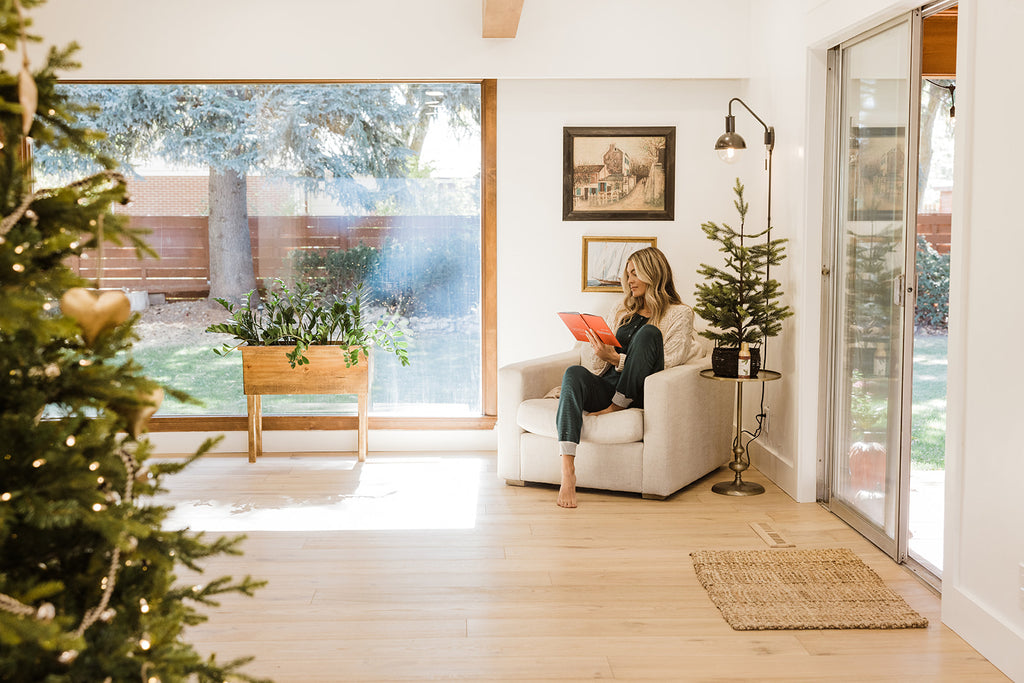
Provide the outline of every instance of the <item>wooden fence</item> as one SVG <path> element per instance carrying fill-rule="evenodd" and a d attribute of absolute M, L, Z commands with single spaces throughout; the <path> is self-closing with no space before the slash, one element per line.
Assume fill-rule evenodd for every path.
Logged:
<path fill-rule="evenodd" d="M 948 254 L 950 250 L 951 240 L 951 214 L 945 213 L 935 213 L 933 214 L 918 214 L 917 221 L 917 234 L 925 237 L 939 253 Z"/>
<path fill-rule="evenodd" d="M 95 249 L 69 261 L 69 266 L 81 276 L 97 282 L 102 289 L 122 288 L 164 294 L 169 298 L 202 298 L 209 294 L 208 221 L 206 216 L 185 217 L 164 216 L 160 217 L 131 217 L 131 225 L 149 230 L 146 240 L 160 257 L 139 259 L 132 248 L 105 243 L 101 265 Z M 478 216 L 370 216 L 271 217 L 262 216 L 248 218 L 254 268 L 258 282 L 288 274 L 288 254 L 297 249 L 346 249 L 360 245 L 381 248 L 388 239 L 401 239 L 408 236 L 440 240 L 450 237 L 454 231 L 479 230 L 480 221 Z"/>

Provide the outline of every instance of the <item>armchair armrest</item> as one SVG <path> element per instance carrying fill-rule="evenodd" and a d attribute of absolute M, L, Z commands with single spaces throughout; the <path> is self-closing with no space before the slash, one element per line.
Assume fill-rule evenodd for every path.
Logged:
<path fill-rule="evenodd" d="M 644 405 L 644 443 L 643 490 L 645 495 L 666 496 L 724 464 L 731 457 L 732 387 L 728 383 L 708 381 L 700 377 L 699 371 L 707 365 L 707 359 L 699 358 L 689 363 L 664 370 L 648 377 L 645 384 Z"/>
<path fill-rule="evenodd" d="M 549 390 L 560 384 L 565 369 L 580 362 L 579 346 L 565 352 L 503 366 L 498 373 L 498 475 L 507 480 L 520 481 L 520 436 L 523 431 L 517 424 L 516 419 L 519 406 L 524 400 L 543 397 Z"/>
<path fill-rule="evenodd" d="M 581 356 L 578 348 L 574 348 L 569 351 L 523 361 L 507 365 L 501 368 L 498 375 L 499 397 L 511 397 L 509 391 L 515 392 L 516 405 L 524 400 L 543 397 L 553 387 L 560 385 L 565 370 L 572 365 L 580 363 Z"/>

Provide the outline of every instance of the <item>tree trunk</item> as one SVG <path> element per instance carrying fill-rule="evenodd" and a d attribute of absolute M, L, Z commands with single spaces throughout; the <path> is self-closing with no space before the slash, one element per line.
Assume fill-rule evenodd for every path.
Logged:
<path fill-rule="evenodd" d="M 933 91 L 925 108 L 921 113 L 919 126 L 918 185 L 919 201 L 928 185 L 930 172 L 931 160 L 933 152 L 932 147 L 932 137 L 940 107 L 945 114 L 945 102 L 943 97 Z"/>
<path fill-rule="evenodd" d="M 409 147 L 415 154 L 417 158 L 421 156 L 425 138 L 429 128 L 431 115 L 426 110 L 422 110 L 419 114 L 417 121 L 413 128 L 411 138 L 409 142 Z"/>
<path fill-rule="evenodd" d="M 220 171 L 211 168 L 209 176 L 209 230 L 210 299 L 221 298 L 237 302 L 242 300 L 248 292 L 256 287 L 247 211 L 246 177 L 230 170 Z"/>

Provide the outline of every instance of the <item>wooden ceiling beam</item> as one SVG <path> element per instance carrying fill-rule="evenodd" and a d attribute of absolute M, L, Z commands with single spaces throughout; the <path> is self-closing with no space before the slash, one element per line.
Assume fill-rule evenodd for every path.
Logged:
<path fill-rule="evenodd" d="M 957 22 L 958 18 L 956 7 L 951 10 L 946 10 L 924 18 L 922 22 L 922 77 L 956 79 Z"/>
<path fill-rule="evenodd" d="M 483 28 L 483 38 L 515 38 L 517 33 L 524 0 L 482 0 Z"/>

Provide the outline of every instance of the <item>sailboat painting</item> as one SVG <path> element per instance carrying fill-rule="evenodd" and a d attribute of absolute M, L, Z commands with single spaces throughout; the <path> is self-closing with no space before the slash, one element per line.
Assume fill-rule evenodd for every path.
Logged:
<path fill-rule="evenodd" d="M 582 292 L 622 292 L 621 278 L 630 255 L 642 248 L 657 246 L 657 237 L 606 237 L 584 236 L 582 255 Z"/>

